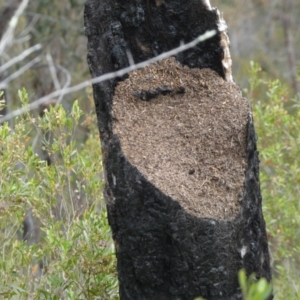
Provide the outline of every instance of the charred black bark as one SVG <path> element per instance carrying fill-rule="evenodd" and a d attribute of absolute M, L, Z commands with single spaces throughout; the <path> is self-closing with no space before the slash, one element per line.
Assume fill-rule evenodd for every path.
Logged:
<path fill-rule="evenodd" d="M 193 299 L 199 296 L 209 299 L 242 299 L 237 280 L 237 272 L 244 267 L 248 274 L 255 272 L 258 278 L 264 277 L 271 281 L 271 276 L 266 231 L 262 213 L 259 180 L 259 163 L 255 132 L 251 115 L 248 121 L 247 154 L 247 165 L 240 211 L 234 220 L 221 220 L 206 218 L 199 218 L 186 212 L 177 201 L 165 195 L 143 176 L 136 167 L 131 164 L 123 153 L 118 136 L 113 133 L 113 122 L 111 112 L 115 87 L 118 81 L 123 79 L 119 78 L 94 85 L 94 96 L 102 147 L 102 152 L 106 179 L 105 194 L 109 221 L 116 246 L 121 299 Z M 142 61 L 178 46 L 182 42 L 188 42 L 208 30 L 214 29 L 218 31 L 217 35 L 194 48 L 177 55 L 176 59 L 181 63 L 193 68 L 209 68 L 215 71 L 222 77 L 227 77 L 222 62 L 225 55 L 221 43 L 217 12 L 208 8 L 207 1 L 193 0 L 156 1 L 152 0 L 128 1 L 88 0 L 85 9 L 85 24 L 88 41 L 88 61 L 92 78 L 116 70 L 128 66 L 126 51 L 130 51 L 136 63 Z"/>

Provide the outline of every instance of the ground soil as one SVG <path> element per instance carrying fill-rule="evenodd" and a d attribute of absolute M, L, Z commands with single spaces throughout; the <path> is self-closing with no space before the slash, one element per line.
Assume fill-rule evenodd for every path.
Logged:
<path fill-rule="evenodd" d="M 235 217 L 240 209 L 246 168 L 246 145 L 247 123 L 250 110 L 248 101 L 243 97 L 235 84 L 227 82 L 211 69 L 191 69 L 186 66 L 182 66 L 173 58 L 168 58 L 145 68 L 132 72 L 126 80 L 119 82 L 115 90 L 112 112 L 114 133 L 118 135 L 121 143 L 121 148 L 129 162 L 133 165 L 151 182 L 164 193 L 180 203 L 183 208 L 190 213 L 199 217 L 206 217 L 218 219 L 231 219 Z"/>

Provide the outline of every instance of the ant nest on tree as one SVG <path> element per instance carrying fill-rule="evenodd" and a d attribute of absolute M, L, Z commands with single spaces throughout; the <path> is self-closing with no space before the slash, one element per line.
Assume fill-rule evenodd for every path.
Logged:
<path fill-rule="evenodd" d="M 175 200 L 188 212 L 199 217 L 205 217 L 219 219 L 232 219 L 238 214 L 241 205 L 240 196 L 243 191 L 246 166 L 246 154 L 247 124 L 250 110 L 248 101 L 242 96 L 238 88 L 233 83 L 227 82 L 211 69 L 191 69 L 178 63 L 174 58 L 169 58 L 139 70 L 131 72 L 126 80 L 118 83 L 113 100 L 112 114 L 113 120 L 113 132 L 118 135 L 123 153 L 130 163 L 134 166 L 154 185 L 161 191 Z"/>

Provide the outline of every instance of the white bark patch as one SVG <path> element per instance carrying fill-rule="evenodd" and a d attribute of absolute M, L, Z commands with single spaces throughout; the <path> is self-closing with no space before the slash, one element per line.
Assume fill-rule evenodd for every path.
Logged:
<path fill-rule="evenodd" d="M 230 42 L 229 37 L 227 32 L 228 28 L 226 23 L 224 19 L 223 20 L 223 16 L 215 7 L 214 9 L 218 17 L 218 21 L 217 23 L 221 36 L 221 40 L 220 42 L 223 49 L 224 55 L 222 62 L 223 67 L 225 76 L 225 80 L 229 82 L 233 82 L 232 73 L 232 61 L 230 53 Z"/>
<path fill-rule="evenodd" d="M 247 247 L 245 246 L 243 246 L 241 250 L 241 258 L 243 258 L 247 252 Z"/>
<path fill-rule="evenodd" d="M 205 0 L 202 2 L 206 5 L 209 10 L 213 9 L 212 8 L 209 0 Z"/>
<path fill-rule="evenodd" d="M 116 178 L 112 173 L 113 185 L 116 186 Z"/>

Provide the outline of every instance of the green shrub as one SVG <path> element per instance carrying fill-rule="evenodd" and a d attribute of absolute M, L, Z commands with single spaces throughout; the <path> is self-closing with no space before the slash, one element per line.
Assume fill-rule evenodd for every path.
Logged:
<path fill-rule="evenodd" d="M 265 75 L 261 73 L 258 64 L 251 63 L 251 94 L 264 90 L 265 94 L 260 93 L 261 97 L 253 102 L 254 120 L 258 137 L 258 148 L 260 152 L 260 176 L 263 201 L 264 216 L 266 221 L 269 242 L 270 246 L 274 281 L 274 292 L 277 299 L 300 299 L 300 218 L 299 214 L 300 208 L 300 114 L 300 105 L 294 99 L 289 99 L 287 87 L 281 84 L 278 80 L 270 81 L 263 79 Z"/>
<path fill-rule="evenodd" d="M 43 117 L 34 118 L 28 114 L 16 119 L 13 131 L 6 123 L 0 126 L 1 147 L 0 152 L 0 185 L 1 189 L 0 200 L 0 237 L 1 241 L 0 274 L 0 297 L 7 299 L 95 299 L 118 299 L 118 291 L 116 273 L 116 262 L 102 194 L 103 181 L 101 155 L 98 134 L 95 127 L 84 145 L 76 145 L 74 136 L 77 124 L 81 121 L 82 114 L 76 101 L 70 113 L 66 112 L 62 106 L 51 107 L 45 112 Z M 40 242 L 31 246 L 22 241 L 22 223 L 25 211 L 30 208 L 41 225 Z M 36 147 L 41 147 L 50 154 L 51 164 L 49 165 L 35 154 Z M 28 99 L 26 91 L 22 90 L 18 93 L 24 105 Z M 42 263 L 43 276 L 36 273 Z M 43 142 L 37 144 L 36 139 Z"/>
<path fill-rule="evenodd" d="M 267 300 L 270 295 L 271 295 L 272 291 L 272 285 L 264 278 L 262 278 L 257 281 L 255 281 L 255 276 L 254 274 L 247 278 L 245 270 L 240 270 L 238 277 L 239 279 L 239 283 L 242 291 L 243 297 L 244 300 Z"/>

